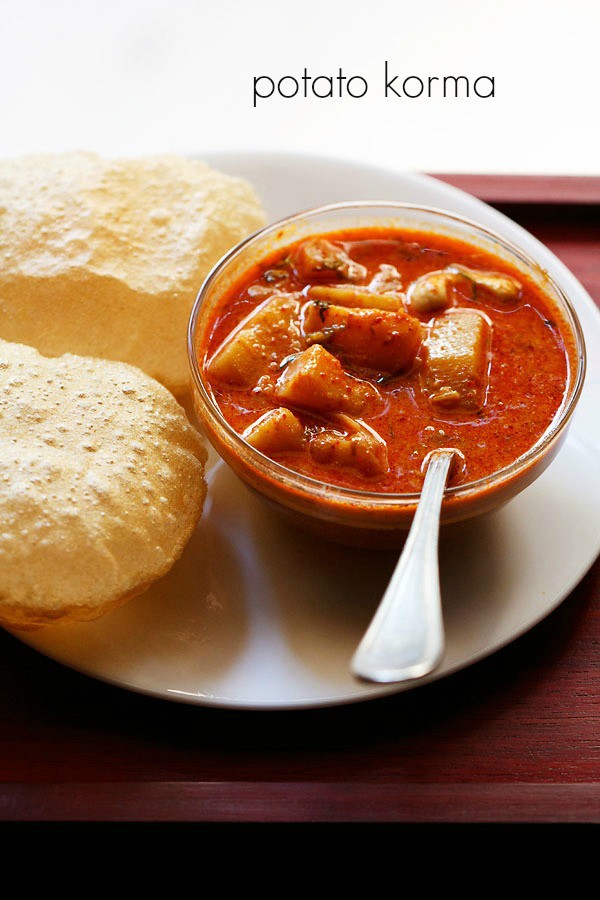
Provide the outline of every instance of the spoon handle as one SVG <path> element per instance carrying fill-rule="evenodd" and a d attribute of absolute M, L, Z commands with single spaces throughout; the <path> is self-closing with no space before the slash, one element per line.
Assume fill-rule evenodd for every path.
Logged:
<path fill-rule="evenodd" d="M 355 675 L 366 680 L 384 683 L 403 681 L 423 676 L 435 668 L 443 656 L 444 640 L 438 562 L 438 539 L 441 504 L 455 450 L 441 449 L 431 453 L 419 504 L 404 548 L 382 600 L 352 660 L 352 670 Z"/>

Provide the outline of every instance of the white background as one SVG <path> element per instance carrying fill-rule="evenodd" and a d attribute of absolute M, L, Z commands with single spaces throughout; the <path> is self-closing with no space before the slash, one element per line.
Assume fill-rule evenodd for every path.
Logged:
<path fill-rule="evenodd" d="M 43 150 L 91 149 L 110 154 L 137 154 L 167 151 L 199 153 L 212 150 L 290 150 L 357 160 L 409 171 L 498 172 L 600 174 L 600 3 L 596 0 L 410 0 L 253 0 L 104 0 L 98 3 L 81 0 L 0 0 L 0 156 Z M 367 77 L 370 91 L 364 99 L 272 99 L 252 108 L 253 75 L 301 75 L 305 66 L 311 75 L 337 74 L 340 65 L 346 74 Z M 383 99 L 383 62 L 387 59 L 394 71 L 404 76 L 493 75 L 497 84 L 495 99 Z"/>

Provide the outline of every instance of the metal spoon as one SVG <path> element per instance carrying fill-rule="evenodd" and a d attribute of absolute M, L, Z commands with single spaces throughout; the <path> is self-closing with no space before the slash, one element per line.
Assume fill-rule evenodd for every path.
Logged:
<path fill-rule="evenodd" d="M 353 658 L 351 667 L 353 674 L 360 678 L 381 683 L 399 682 L 420 677 L 434 670 L 441 660 L 444 649 L 444 637 L 439 579 L 438 552 L 438 541 L 441 504 L 451 466 L 459 451 L 452 448 L 443 448 L 431 452 L 426 459 L 427 469 L 419 503 L 409 534 L 395 570 L 374 617 Z"/>

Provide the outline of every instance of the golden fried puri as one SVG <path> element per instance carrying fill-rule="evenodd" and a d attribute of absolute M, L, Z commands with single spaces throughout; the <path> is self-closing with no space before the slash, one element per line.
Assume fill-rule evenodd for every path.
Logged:
<path fill-rule="evenodd" d="M 264 214 L 252 187 L 243 180 L 221 174 L 200 161 L 172 156 L 109 160 L 84 152 L 52 155 L 35 155 L 0 162 L 0 338 L 30 345 L 49 356 L 71 353 L 124 361 L 138 366 L 177 394 L 187 388 L 186 329 L 192 303 L 208 270 L 232 245 L 264 224 Z"/>
<path fill-rule="evenodd" d="M 140 592 L 169 570 L 182 551 L 200 515 L 205 495 L 204 466 L 207 457 L 204 444 L 169 391 L 139 370 L 126 364 L 70 355 L 48 359 L 30 347 L 0 341 L 0 624 L 21 628 L 96 618 Z"/>

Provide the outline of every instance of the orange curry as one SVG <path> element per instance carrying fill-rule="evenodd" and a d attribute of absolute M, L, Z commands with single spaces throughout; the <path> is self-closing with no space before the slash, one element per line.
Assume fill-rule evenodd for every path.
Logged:
<path fill-rule="evenodd" d="M 230 425 L 259 451 L 289 468 L 322 481 L 346 487 L 385 492 L 415 492 L 422 487 L 424 458 L 435 447 L 451 446 L 461 451 L 462 460 L 453 473 L 453 484 L 471 482 L 504 468 L 533 446 L 552 421 L 563 398 L 567 382 L 570 351 L 552 305 L 539 286 L 501 258 L 450 237 L 380 228 L 362 228 L 307 238 L 256 263 L 222 296 L 208 331 L 208 342 L 200 356 L 217 404 Z"/>

